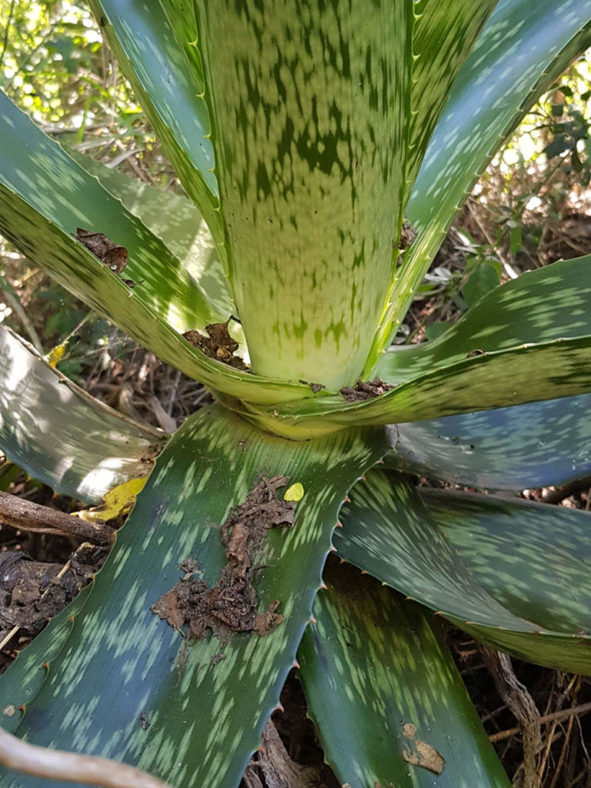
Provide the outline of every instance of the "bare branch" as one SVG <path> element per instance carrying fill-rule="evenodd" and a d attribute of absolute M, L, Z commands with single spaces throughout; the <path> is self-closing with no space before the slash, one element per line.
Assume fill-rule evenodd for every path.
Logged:
<path fill-rule="evenodd" d="M 77 754 L 60 750 L 54 750 L 27 743 L 0 728 L 0 763 L 11 769 L 51 780 L 74 782 L 106 788 L 172 788 L 169 784 L 165 783 L 150 775 L 126 764 L 99 757 Z"/>

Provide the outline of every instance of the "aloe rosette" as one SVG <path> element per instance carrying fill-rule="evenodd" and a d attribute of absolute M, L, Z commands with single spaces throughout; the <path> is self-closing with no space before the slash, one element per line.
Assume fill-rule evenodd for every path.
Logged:
<path fill-rule="evenodd" d="M 178 787 L 237 785 L 297 656 L 311 714 L 332 767 L 343 784 L 419 786 L 478 786 L 509 784 L 469 701 L 431 612 L 436 611 L 487 644 L 545 665 L 589 674 L 589 515 L 488 495 L 417 491 L 408 478 L 418 473 L 482 489 L 507 490 L 568 481 L 590 474 L 588 402 L 591 390 L 588 258 L 560 262 L 491 291 L 436 341 L 393 352 L 389 343 L 471 184 L 537 97 L 591 41 L 591 0 L 485 0 L 422 0 L 289 3 L 91 0 L 99 23 L 178 174 L 187 198 L 137 184 L 48 140 L 6 97 L 0 98 L 0 231 L 50 275 L 165 361 L 208 386 L 218 401 L 190 417 L 169 440 L 109 410 L 64 381 L 29 345 L 1 329 L 0 443 L 6 455 L 58 490 L 95 504 L 110 487 L 153 470 L 107 561 L 90 586 L 33 641 L 0 681 L 2 726 L 33 743 L 127 761 Z M 277 521 L 285 488 L 293 521 L 257 534 L 260 563 L 251 567 L 252 529 L 238 550 L 239 513 L 261 480 L 287 480 L 265 505 Z M 227 608 L 221 633 L 205 607 L 206 637 L 180 603 L 187 588 L 201 600 L 235 584 L 238 570 L 248 582 L 250 625 Z M 129 251 L 128 275 L 143 284 L 132 289 L 75 237 L 77 226 L 105 235 Z M 227 322 L 232 314 L 241 322 L 232 332 L 248 370 L 182 336 Z M 336 563 L 321 577 L 330 550 L 383 584 Z M 381 379 L 377 396 L 354 397 L 356 383 Z M 30 423 L 50 423 L 55 440 L 37 440 Z M 5 771 L 6 786 L 36 785 L 33 778 Z M 418 233 L 408 249 L 400 238 L 406 217 Z"/>

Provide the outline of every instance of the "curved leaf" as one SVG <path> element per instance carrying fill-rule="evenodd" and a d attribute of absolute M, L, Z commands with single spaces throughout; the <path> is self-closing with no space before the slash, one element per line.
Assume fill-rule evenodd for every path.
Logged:
<path fill-rule="evenodd" d="M 350 431 L 321 442 L 293 443 L 263 435 L 216 405 L 190 417 L 169 441 L 136 504 L 105 567 L 98 573 L 88 598 L 58 659 L 44 669 L 46 641 L 52 637 L 51 624 L 0 679 L 0 708 L 19 706 L 23 698 L 23 675 L 47 673 L 45 681 L 28 700 L 25 713 L 2 720 L 2 724 L 35 743 L 93 753 L 129 762 L 184 787 L 237 785 L 251 753 L 258 744 L 263 725 L 275 705 L 310 614 L 339 507 L 352 483 L 389 448 L 383 431 Z M 268 479 L 280 475 L 302 484 L 305 493 L 296 508 L 294 526 L 266 532 L 266 556 L 253 556 L 252 573 L 246 573 L 257 592 L 259 612 L 278 602 L 283 621 L 262 637 L 252 632 L 196 640 L 185 636 L 149 610 L 182 579 L 180 564 L 190 558 L 199 562 L 199 576 L 213 588 L 226 561 L 219 527 L 263 475 Z M 4 775 L 3 786 L 29 786 L 25 778 Z M 234 597 L 225 615 L 242 614 L 242 599 Z M 107 677 L 97 684 L 96 675 Z"/>
<path fill-rule="evenodd" d="M 581 553 L 581 542 L 588 539 L 590 515 L 521 501 L 471 497 L 437 499 L 438 509 L 430 505 L 431 497 L 422 496 L 400 476 L 373 473 L 351 491 L 351 503 L 340 516 L 345 527 L 335 533 L 334 543 L 340 555 L 375 577 L 443 615 L 455 624 L 483 641 L 531 662 L 587 675 L 591 674 L 591 619 L 588 598 L 590 593 L 587 548 Z M 448 523 L 456 517 L 469 530 L 479 517 L 480 533 L 473 536 L 481 542 L 476 557 L 468 563 L 465 558 L 469 550 L 458 552 L 454 543 L 447 535 Z M 553 555 L 545 545 L 558 543 L 562 546 Z M 539 528 L 539 534 L 530 549 L 530 536 Z M 529 562 L 538 567 L 537 574 L 529 569 Z M 449 502 L 445 511 L 441 499 Z M 514 541 L 508 546 L 509 533 Z M 574 592 L 573 583 L 580 586 Z"/>
<path fill-rule="evenodd" d="M 5 97 L 0 94 L 0 129 L 3 141 L 0 151 L 0 231 L 54 278 L 99 313 L 110 319 L 141 344 L 188 375 L 221 392 L 257 402 L 273 402 L 310 395 L 307 385 L 261 378 L 238 370 L 211 359 L 184 339 L 171 325 L 179 329 L 203 327 L 215 318 L 202 293 L 163 244 L 90 176 L 41 132 Z M 145 282 L 131 289 L 70 234 L 80 225 L 96 231 L 108 230 L 105 234 L 118 244 L 124 242 L 132 260 L 124 271 L 137 280 L 145 276 Z M 170 264 L 172 273 L 167 281 L 165 272 Z"/>
<path fill-rule="evenodd" d="M 70 151 L 70 155 L 88 172 L 96 176 L 105 188 L 122 201 L 125 208 L 135 215 L 158 237 L 162 240 L 204 292 L 216 320 L 225 321 L 229 315 L 236 312 L 213 238 L 205 222 L 191 201 L 181 195 L 148 184 L 131 177 L 75 151 Z"/>
<path fill-rule="evenodd" d="M 9 459 L 25 469 L 31 476 L 48 485 L 54 490 L 91 503 L 99 503 L 103 495 L 115 486 L 131 479 L 144 476 L 151 470 L 153 458 L 161 448 L 165 439 L 163 434 L 135 422 L 95 399 L 70 381 L 41 358 L 31 346 L 8 329 L 0 325 L 0 447 Z"/>
<path fill-rule="evenodd" d="M 484 731 L 451 657 L 431 620 L 419 606 L 402 598 L 351 568 L 333 566 L 325 575 L 329 590 L 318 595 L 314 604 L 315 621 L 306 630 L 298 654 L 309 711 L 315 722 L 325 754 L 341 782 L 356 788 L 394 785 L 398 788 L 429 788 L 435 784 L 440 788 L 499 788 L 510 784 Z M 408 762 L 417 751 L 418 741 L 433 749 L 422 749 L 425 759 L 436 771 Z"/>
<path fill-rule="evenodd" d="M 276 433 L 300 437 L 326 432 L 350 424 L 383 424 L 425 420 L 447 415 L 490 409 L 565 396 L 572 396 L 591 390 L 591 336 L 578 339 L 550 342 L 479 355 L 430 371 L 400 385 L 382 395 L 350 403 L 341 396 L 327 396 L 269 407 L 243 406 L 250 418 Z"/>
<path fill-rule="evenodd" d="M 591 336 L 591 311 L 589 307 L 591 296 L 591 255 L 572 260 L 560 261 L 523 275 L 492 290 L 435 340 L 384 354 L 376 366 L 376 375 L 392 383 L 410 379 L 434 368 L 452 364 L 465 358 L 467 354 L 505 350 L 518 345 L 547 342 L 560 338 Z"/>
<path fill-rule="evenodd" d="M 591 45 L 591 0 L 499 0 L 466 63 L 460 71 L 429 145 L 407 207 L 408 218 L 420 233 L 412 247 L 403 257 L 381 333 L 381 349 L 389 345 L 390 325 L 396 326 L 401 321 L 451 222 L 475 180 L 536 99 L 564 70 L 571 60 Z"/>
<path fill-rule="evenodd" d="M 130 82 L 188 194 L 200 210 L 217 242 L 221 243 L 223 239 L 218 210 L 217 184 L 214 172 L 214 155 L 210 140 L 208 111 L 202 95 L 203 85 L 197 81 L 195 71 L 191 68 L 186 46 L 181 46 L 169 19 L 182 15 L 179 19 L 180 25 L 189 12 L 187 8 L 182 8 L 155 0 L 148 5 L 141 0 L 91 0 L 91 5 L 124 73 Z M 191 18 L 185 22 L 191 30 Z"/>
<path fill-rule="evenodd" d="M 469 487 L 514 490 L 564 484 L 591 474 L 591 395 L 580 395 L 488 411 L 470 413 L 429 421 L 397 425 L 396 451 L 387 458 L 388 464 L 399 469 Z"/>

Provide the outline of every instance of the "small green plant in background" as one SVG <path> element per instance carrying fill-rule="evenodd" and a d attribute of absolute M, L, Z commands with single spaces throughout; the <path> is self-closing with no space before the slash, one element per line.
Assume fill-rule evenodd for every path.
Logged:
<path fill-rule="evenodd" d="M 391 350 L 393 338 L 472 182 L 533 101 L 591 41 L 591 0 L 488 0 L 475 6 L 471 0 L 330 3 L 93 1 L 93 10 L 184 187 L 187 198 L 131 181 L 111 169 L 67 155 L 4 96 L 0 100 L 0 228 L 7 238 L 71 292 L 155 354 L 211 389 L 217 401 L 191 416 L 160 450 L 163 436 L 109 410 L 64 381 L 15 334 L 2 329 L 1 442 L 7 456 L 56 490 L 95 504 L 108 491 L 153 469 L 105 565 L 91 585 L 22 653 L 0 682 L 2 726 L 33 743 L 107 757 L 135 765 L 177 786 L 237 786 L 290 670 L 296 663 L 326 756 L 340 780 L 353 786 L 499 786 L 509 784 L 472 707 L 430 611 L 436 611 L 484 643 L 540 664 L 590 674 L 589 515 L 511 498 L 416 488 L 411 479 L 420 474 L 465 487 L 505 491 L 563 483 L 590 474 L 591 331 L 589 257 L 563 261 L 499 285 L 499 263 L 475 247 L 458 290 L 468 310 L 436 340 Z M 34 779 L 5 770 L 6 786 L 32 785 Z M 352 566 L 324 565 L 332 550 Z"/>

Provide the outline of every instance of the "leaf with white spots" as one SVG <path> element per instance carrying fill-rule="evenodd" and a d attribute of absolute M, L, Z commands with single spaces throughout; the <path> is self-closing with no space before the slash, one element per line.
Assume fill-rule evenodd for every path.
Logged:
<path fill-rule="evenodd" d="M 193 13 L 190 1 L 182 5 L 164 0 L 151 0 L 148 5 L 142 0 L 91 0 L 91 4 L 102 30 L 114 52 L 121 68 L 132 85 L 136 95 L 166 151 L 186 191 L 201 212 L 217 242 L 223 241 L 218 211 L 218 189 L 214 171 L 214 155 L 209 136 L 210 126 L 207 106 L 202 97 L 203 85 L 194 67 L 194 56 L 185 37 L 182 41 L 178 36 L 178 25 L 183 25 L 188 35 L 195 29 Z"/>
<path fill-rule="evenodd" d="M 387 459 L 388 464 L 401 470 L 469 487 L 514 490 L 564 484 L 591 475 L 591 395 L 587 394 L 486 411 L 480 411 L 428 421 L 399 424 L 396 428 L 396 449 Z"/>
<path fill-rule="evenodd" d="M 381 342 L 378 351 L 389 344 L 390 324 L 396 326 L 401 322 L 454 217 L 474 182 L 541 93 L 557 79 L 571 61 L 591 44 L 591 0 L 499 0 L 467 61 L 459 73 L 429 144 L 407 206 L 407 216 L 419 234 L 399 267 L 391 297 L 390 306 L 380 332 Z"/>
<path fill-rule="evenodd" d="M 575 259 L 557 262 L 534 271 L 526 272 L 517 278 L 495 288 L 479 301 L 435 340 L 389 351 L 380 358 L 375 370 L 376 376 L 394 384 L 411 379 L 425 372 L 461 361 L 470 355 L 506 350 L 521 345 L 528 345 L 556 340 L 591 336 L 591 255 Z"/>
<path fill-rule="evenodd" d="M 2 720 L 2 724 L 33 743 L 102 755 L 130 763 L 182 787 L 237 785 L 268 717 L 276 704 L 310 614 L 340 506 L 353 483 L 390 448 L 383 430 L 350 430 L 321 441 L 294 443 L 262 434 L 216 405 L 191 416 L 168 442 L 103 568 L 97 575 L 67 640 L 56 660 L 46 659 L 46 650 L 55 636 L 51 623 L 0 679 L 0 708 L 26 703 L 26 712 Z M 296 505 L 293 525 L 268 531 L 267 554 L 253 570 L 259 612 L 278 602 L 277 613 L 284 617 L 267 635 L 245 632 L 223 638 L 190 639 L 149 610 L 182 579 L 189 558 L 198 563 L 197 576 L 214 587 L 225 562 L 220 526 L 261 477 L 297 479 L 306 493 Z M 2 785 L 24 788 L 33 782 L 4 774 Z M 23 681 L 36 676 L 34 685 L 24 697 Z M 46 680 L 41 683 L 42 665 L 49 661 Z"/>
<path fill-rule="evenodd" d="M 116 485 L 147 474 L 152 466 L 152 460 L 164 444 L 164 435 L 147 426 L 139 424 L 95 399 L 66 378 L 41 357 L 31 346 L 8 329 L 0 325 L 0 447 L 9 459 L 24 469 L 34 478 L 48 485 L 54 490 L 91 503 L 99 503 L 103 495 Z"/>
<path fill-rule="evenodd" d="M 589 534 L 591 515 L 526 501 L 435 491 L 419 491 L 398 475 L 372 471 L 365 483 L 356 485 L 341 516 L 344 528 L 336 531 L 334 539 L 339 555 L 380 580 L 437 612 L 482 641 L 530 662 L 591 676 L 591 586 Z"/>
<path fill-rule="evenodd" d="M 316 621 L 307 628 L 298 653 L 307 704 L 327 759 L 342 783 L 357 788 L 394 785 L 398 788 L 481 788 L 501 788 L 510 784 L 480 722 L 448 650 L 439 634 L 437 625 L 425 610 L 349 567 L 331 564 L 325 573 L 328 589 L 317 596 L 313 607 Z"/>

